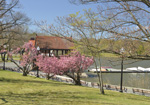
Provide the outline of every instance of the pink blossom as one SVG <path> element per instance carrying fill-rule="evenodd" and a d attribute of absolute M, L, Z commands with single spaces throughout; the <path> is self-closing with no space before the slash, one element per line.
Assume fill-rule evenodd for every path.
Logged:
<path fill-rule="evenodd" d="M 1 50 L 0 53 L 8 52 L 7 51 L 7 50 Z"/>
<path fill-rule="evenodd" d="M 69 72 L 73 72 L 77 73 L 78 72 L 82 73 L 85 70 L 91 65 L 93 64 L 93 58 L 86 57 L 83 55 L 82 55 L 78 52 L 73 52 L 69 55 L 65 56 L 61 56 L 60 59 L 59 59 L 55 57 L 45 57 L 40 55 L 38 56 L 37 63 L 36 63 L 39 67 L 40 70 L 48 74 L 54 74 L 63 75 Z"/>
<path fill-rule="evenodd" d="M 35 62 L 35 60 L 37 57 L 37 51 L 35 47 L 34 47 L 32 43 L 28 42 L 30 43 L 25 43 L 22 47 L 15 49 L 17 50 L 12 51 L 12 53 L 10 53 L 11 55 L 14 54 L 18 54 L 20 52 L 24 51 L 24 53 L 19 56 L 21 56 L 20 63 L 20 64 L 23 68 L 22 69 L 23 73 L 27 73 L 32 70 L 31 67 L 33 66 L 33 62 Z"/>
<path fill-rule="evenodd" d="M 40 54 L 37 58 L 37 63 L 36 64 L 38 65 L 39 69 L 43 71 L 44 73 L 51 74 L 59 74 L 59 71 L 57 65 L 59 60 L 57 59 L 59 58 L 53 57 L 46 57 L 45 55 L 45 57 L 41 55 Z"/>

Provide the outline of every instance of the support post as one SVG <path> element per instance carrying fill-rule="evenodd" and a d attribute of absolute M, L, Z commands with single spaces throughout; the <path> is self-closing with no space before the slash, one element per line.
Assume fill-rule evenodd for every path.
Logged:
<path fill-rule="evenodd" d="M 45 57 L 46 55 L 46 49 L 45 51 Z"/>
<path fill-rule="evenodd" d="M 50 54 L 50 50 L 48 50 L 49 54 L 49 58 L 51 55 Z"/>
<path fill-rule="evenodd" d="M 62 55 L 64 55 L 64 51 L 62 49 Z"/>
<path fill-rule="evenodd" d="M 65 54 L 69 53 L 68 52 L 68 50 L 65 50 Z"/>
<path fill-rule="evenodd" d="M 56 50 L 56 56 L 58 56 L 58 50 Z"/>

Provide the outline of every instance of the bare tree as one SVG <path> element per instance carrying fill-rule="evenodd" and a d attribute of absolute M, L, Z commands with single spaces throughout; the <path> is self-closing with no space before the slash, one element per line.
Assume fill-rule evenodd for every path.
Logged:
<path fill-rule="evenodd" d="M 29 22 L 29 18 L 26 15 L 19 12 L 15 12 L 14 9 L 15 7 L 16 9 L 19 2 L 19 0 L 10 0 L 9 2 L 5 0 L 0 0 L 0 39 L 4 39 L 8 37 L 7 34 L 10 33 L 15 32 L 14 29 L 14 28 L 18 27 L 22 27 L 20 26 L 27 24 Z"/>
<path fill-rule="evenodd" d="M 83 4 L 96 3 L 103 3 L 116 2 L 131 2 L 132 1 L 142 3 L 148 6 L 149 8 L 150 6 L 150 0 L 68 0 L 72 3 L 79 4 L 79 3 Z"/>
<path fill-rule="evenodd" d="M 8 0 L 10 1 L 4 0 L 0 0 L 0 45 L 7 45 L 7 49 L 9 52 L 12 47 L 14 43 L 14 40 L 16 44 L 17 43 L 23 41 L 22 39 L 25 39 L 21 36 L 25 34 L 24 33 L 22 29 L 20 28 L 28 24 L 30 20 L 29 19 L 25 14 L 18 12 L 17 12 L 13 9 L 18 8 L 18 6 L 19 0 Z M 20 45 L 19 43 L 18 45 Z M 2 50 L 1 48 L 0 50 Z"/>
<path fill-rule="evenodd" d="M 0 41 L 1 39 L 0 44 L 4 45 L 2 44 L 7 44 L 9 45 L 9 49 L 10 49 L 14 40 L 17 40 L 22 41 L 19 39 L 25 39 L 20 37 L 25 34 L 23 33 L 26 33 L 22 31 L 25 31 L 22 27 L 26 28 L 23 26 L 28 25 L 28 24 L 30 20 L 25 14 L 18 12 L 17 12 L 13 9 L 18 8 L 18 6 L 19 0 L 10 0 L 8 1 L 4 0 L 0 0 Z"/>
<path fill-rule="evenodd" d="M 14 29 L 17 27 L 22 27 L 23 25 L 27 25 L 29 22 L 29 18 L 24 14 L 18 12 L 13 14 L 16 16 L 13 16 L 13 19 L 11 16 L 7 16 L 2 19 L 1 23 L 0 27 L 1 25 L 1 29 L 0 33 L 1 31 L 1 35 L 0 39 L 3 39 L 8 36 L 5 36 L 6 34 L 12 32 L 16 32 L 17 33 Z"/>
<path fill-rule="evenodd" d="M 109 23 L 108 27 L 105 27 L 101 26 L 101 29 L 105 31 L 112 40 L 110 40 L 112 47 L 111 45 L 109 49 L 105 49 L 105 52 L 115 53 L 116 54 L 120 54 L 118 50 L 122 48 L 120 47 L 125 47 L 127 52 L 128 52 L 128 58 L 141 59 L 150 59 L 150 51 L 147 49 L 149 45 L 150 39 L 150 32 L 149 34 L 150 28 L 150 23 L 149 21 L 150 13 L 149 9 L 150 5 L 150 1 L 148 0 L 71 0 L 71 2 L 75 2 L 76 3 L 78 2 L 84 4 L 88 4 L 92 2 L 94 3 L 98 3 L 100 4 L 99 9 L 98 11 L 95 11 L 101 18 L 100 17 L 98 21 L 97 19 L 97 25 L 98 23 L 100 27 L 99 21 L 100 23 L 102 22 L 109 21 Z M 117 40 L 119 41 L 125 42 L 116 46 L 115 45 L 115 44 Z M 142 50 L 143 47 L 143 49 L 142 53 L 138 50 Z M 97 30 L 99 28 L 98 26 Z M 140 54 L 138 53 L 139 51 L 140 53 Z"/>
<path fill-rule="evenodd" d="M 147 50 L 146 49 L 145 54 L 141 55 L 137 54 L 138 46 L 136 45 L 141 45 L 137 43 L 145 43 L 149 44 L 150 40 L 149 41 L 150 37 L 149 31 L 150 31 L 149 25 L 150 27 L 149 17 L 150 15 L 149 10 L 147 7 L 140 3 L 130 2 L 119 2 L 114 6 L 110 6 L 106 8 L 99 8 L 99 15 L 103 18 L 98 21 L 110 21 L 109 27 L 100 27 L 104 30 L 110 35 L 112 35 L 111 38 L 113 35 L 113 38 L 118 39 L 125 40 L 127 41 L 124 45 L 128 51 L 128 56 L 129 58 L 140 59 L 149 59 L 149 50 Z"/>
<path fill-rule="evenodd" d="M 13 12 L 13 7 L 14 9 L 17 5 L 19 1 L 17 0 L 11 0 L 8 4 L 6 0 L 0 0 L 0 21 L 1 19 L 0 24 L 0 32 L 2 33 L 5 29 L 13 27 L 12 26 L 13 23 L 14 25 L 14 21 L 12 21 L 12 19 L 8 22 L 5 20 L 8 20 L 7 16 L 8 17 L 14 18 L 13 17 L 14 15 L 13 14 L 14 10 Z"/>

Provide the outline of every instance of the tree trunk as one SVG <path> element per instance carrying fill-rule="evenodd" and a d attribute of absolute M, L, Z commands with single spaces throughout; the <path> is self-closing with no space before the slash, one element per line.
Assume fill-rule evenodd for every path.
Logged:
<path fill-rule="evenodd" d="M 98 69 L 97 64 L 94 58 L 94 63 L 96 68 L 96 71 L 99 83 L 99 89 L 101 94 L 105 94 L 103 86 L 103 80 L 102 76 L 101 67 L 100 56 L 98 56 L 99 58 L 100 72 L 100 74 L 98 73 Z M 94 55 L 91 51 L 92 56 L 94 57 Z M 95 55 L 96 55 L 96 54 L 95 53 Z"/>
<path fill-rule="evenodd" d="M 77 80 L 75 81 L 75 85 L 77 85 L 81 86 L 81 82 Z"/>
<path fill-rule="evenodd" d="M 80 75 L 81 74 L 77 73 L 77 80 L 75 81 L 75 85 L 77 85 L 81 86 L 80 77 Z"/>
<path fill-rule="evenodd" d="M 24 71 L 23 72 L 23 76 L 27 76 L 28 73 Z"/>
<path fill-rule="evenodd" d="M 48 80 L 54 76 L 56 74 L 50 74 L 52 75 L 48 74 L 46 76 L 47 81 Z"/>
<path fill-rule="evenodd" d="M 49 80 L 50 79 L 49 75 L 46 75 L 46 80 Z"/>
<path fill-rule="evenodd" d="M 73 76 L 67 73 L 65 75 L 71 78 L 72 78 L 75 83 L 75 85 L 77 85 L 81 86 L 80 77 L 81 76 L 77 74 L 77 79 Z"/>
<path fill-rule="evenodd" d="M 100 71 L 100 88 L 101 94 L 105 94 L 103 86 L 103 80 L 101 68 L 101 59 L 99 54 L 99 59 Z"/>

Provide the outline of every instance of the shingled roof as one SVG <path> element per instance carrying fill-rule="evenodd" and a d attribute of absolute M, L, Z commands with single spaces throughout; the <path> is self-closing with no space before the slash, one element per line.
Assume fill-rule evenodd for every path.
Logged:
<path fill-rule="evenodd" d="M 70 49 L 75 45 L 73 43 L 69 41 L 70 40 L 72 40 L 72 37 L 67 37 L 67 39 L 61 37 L 47 36 L 36 36 L 36 46 L 38 46 L 42 49 L 65 49 L 63 50 L 67 49 L 66 50 Z M 68 38 L 69 40 L 67 40 Z"/>

